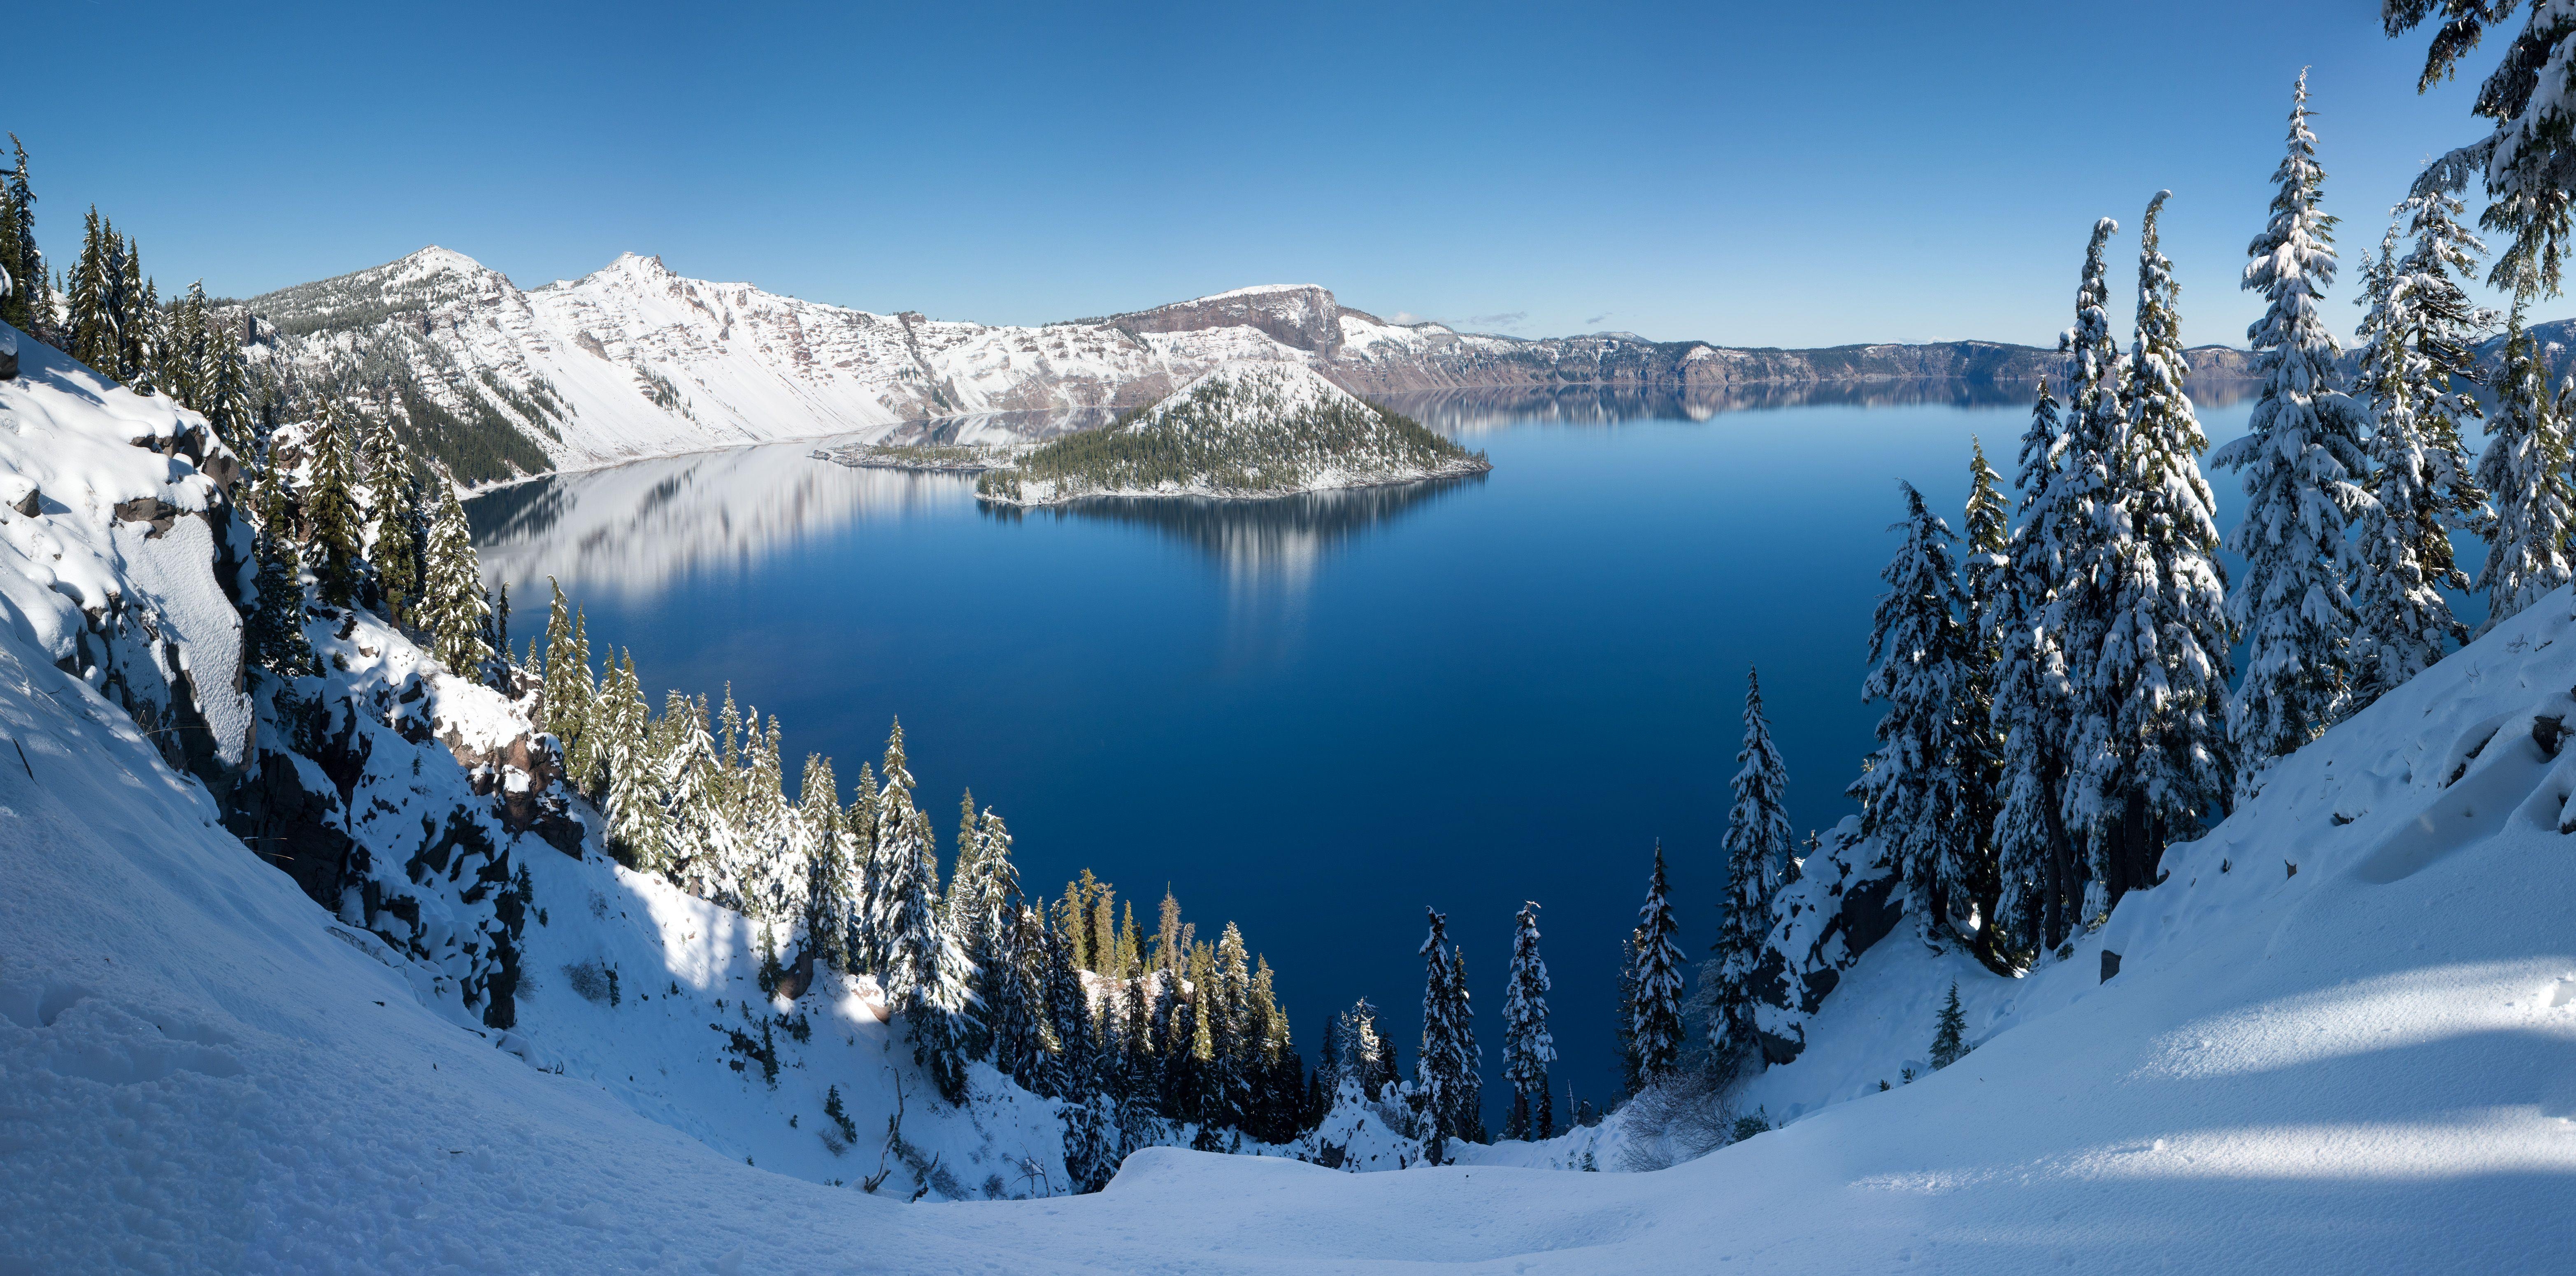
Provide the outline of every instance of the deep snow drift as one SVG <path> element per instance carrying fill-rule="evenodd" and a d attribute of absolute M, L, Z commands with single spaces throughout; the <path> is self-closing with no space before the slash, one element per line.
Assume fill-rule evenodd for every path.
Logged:
<path fill-rule="evenodd" d="M 1477 1164 L 1354 1175 L 1273 1159 L 1157 1150 L 1133 1157 L 1103 1195 L 965 1204 L 902 1203 L 929 1175 L 898 1165 L 874 1197 L 847 1182 L 873 1173 L 898 1088 L 909 1141 L 956 1177 L 1001 1177 L 1012 1192 L 1037 1195 L 1052 1132 L 990 1080 L 974 1114 L 927 1111 L 876 1020 L 867 980 L 812 990 L 795 1006 L 810 1040 L 790 1044 L 775 1007 L 744 993 L 751 940 L 730 916 L 590 858 L 522 845 L 533 901 L 517 1027 L 477 1024 L 425 967 L 316 904 L 219 825 L 200 780 L 177 771 L 132 715 L 157 711 L 167 687 L 112 703 L 103 661 L 218 677 L 195 653 L 222 645 L 182 625 L 203 582 L 171 560 L 156 594 L 134 563 L 184 545 L 187 500 L 212 498 L 177 452 L 191 421 L 121 392 L 55 375 L 0 402 L 0 455 L 13 472 L 56 465 L 33 517 L 9 508 L 0 559 L 0 1266 L 10 1270 L 1383 1271 L 1433 1265 L 1492 1272 L 2561 1271 L 2576 1250 L 2576 603 L 2565 590 L 2498 629 L 2285 763 L 2261 796 L 2201 842 L 2167 855 L 2170 879 L 2130 896 L 2073 957 L 2016 982 L 1928 954 L 1903 926 L 1847 970 L 1805 1028 L 1805 1050 L 1746 1097 L 1786 1126 L 1653 1174 L 1517 1167 L 1565 1163 L 1569 1145 L 1477 1150 Z M 1950 1069 L 1902 1082 L 1926 1052 L 1938 990 L 1960 983 L 1977 1049 Z M 68 589 L 121 590 L 132 633 L 165 641 L 125 655 L 91 629 Z M 838 1084 L 861 1137 L 836 1154 L 819 1125 L 823 1086 Z M 1653 1153 L 1614 1122 L 1584 1139 L 1605 1171 Z M 768 1028 L 777 1081 L 732 1033 Z M 488 702 L 427 672 L 433 704 Z M 2100 980 L 2104 949 L 2121 955 L 2120 974 Z"/>

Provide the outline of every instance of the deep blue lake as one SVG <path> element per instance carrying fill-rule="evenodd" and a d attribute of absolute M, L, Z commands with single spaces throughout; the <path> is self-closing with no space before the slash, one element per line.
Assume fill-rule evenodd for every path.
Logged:
<path fill-rule="evenodd" d="M 1396 403 L 1492 458 L 1492 474 L 1464 482 L 1253 503 L 1107 502 L 1021 516 L 979 509 L 969 477 L 855 470 L 809 457 L 815 443 L 744 448 L 545 479 L 482 496 L 471 506 L 487 571 L 510 586 L 519 643 L 542 629 L 547 575 L 587 609 L 593 645 L 630 648 L 657 709 L 663 688 L 738 699 L 782 720 L 791 776 L 809 751 L 830 754 L 846 784 L 901 716 L 922 804 L 947 831 L 962 787 L 1009 820 L 1026 886 L 1050 898 L 1085 866 L 1114 883 L 1147 923 L 1167 883 L 1208 938 L 1230 918 L 1268 959 L 1310 1061 L 1329 1014 L 1366 995 L 1409 1062 L 1418 1026 L 1424 908 L 1440 908 L 1465 951 L 1491 1087 L 1512 918 L 1523 900 L 1538 901 L 1552 975 L 1558 1095 L 1613 1098 L 1615 967 L 1659 838 L 1667 851 L 1685 945 L 1696 957 L 1712 938 L 1746 667 L 1759 665 L 1801 832 L 1839 821 L 1878 712 L 1858 699 L 1869 622 L 1907 478 L 1958 523 L 1974 435 L 2009 485 L 2028 401 L 1943 391 L 1911 404 L 1817 404 L 1692 414 L 1652 402 Z M 2201 408 L 2214 440 L 2241 433 L 2250 403 Z M 2232 522 L 2236 477 L 2217 475 L 2223 523 Z"/>

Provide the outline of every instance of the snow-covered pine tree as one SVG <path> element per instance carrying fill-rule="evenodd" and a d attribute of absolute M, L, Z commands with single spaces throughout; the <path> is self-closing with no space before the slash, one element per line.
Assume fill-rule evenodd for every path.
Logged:
<path fill-rule="evenodd" d="M 245 621 L 244 660 L 283 679 L 309 674 L 314 656 L 302 629 L 304 594 L 300 567 L 292 542 L 273 527 L 261 526 L 255 541 L 257 604 Z"/>
<path fill-rule="evenodd" d="M 1240 1126 L 1251 1106 L 1251 1060 L 1257 1044 L 1252 1040 L 1249 1009 L 1251 976 L 1248 950 L 1237 926 L 1228 921 L 1215 948 L 1212 981 L 1205 1014 L 1210 1040 L 1210 1117 L 1217 1125 Z"/>
<path fill-rule="evenodd" d="M 837 781 L 830 758 L 810 753 L 800 780 L 796 826 L 804 847 L 808 876 L 801 930 L 802 953 L 810 954 L 822 968 L 848 970 L 846 946 L 849 916 L 855 904 L 848 831 L 842 816 Z"/>
<path fill-rule="evenodd" d="M 917 1060 L 952 1104 L 964 1100 L 965 1072 L 958 1019 L 967 1005 L 965 958 L 943 921 L 937 865 L 928 821 L 910 802 L 912 779 L 905 765 L 898 723 L 884 759 L 887 781 L 879 803 L 875 866 L 884 876 L 883 887 L 873 892 L 873 942 L 879 958 L 876 970 L 893 1012 L 904 1017 Z"/>
<path fill-rule="evenodd" d="M 1731 783 L 1733 799 L 1725 841 L 1729 881 L 1719 907 L 1718 936 L 1708 968 L 1710 1013 L 1707 1029 L 1711 1057 L 1722 1069 L 1742 1064 L 1756 1053 L 1753 981 L 1770 923 L 1771 901 L 1793 836 L 1784 808 L 1788 780 L 1784 761 L 1772 740 L 1758 682 L 1758 669 L 1749 669 L 1738 770 Z"/>
<path fill-rule="evenodd" d="M 1538 904 L 1527 901 L 1518 913 L 1504 1009 L 1504 1078 L 1514 1093 L 1503 1137 L 1512 1140 L 1546 1141 L 1555 1134 L 1548 1073 L 1556 1054 L 1550 1029 L 1547 997 L 1552 985 L 1539 949 Z"/>
<path fill-rule="evenodd" d="M 2147 208 L 2142 227 L 2136 340 L 2127 368 L 2129 413 L 2122 436 L 2108 458 L 2108 505 L 2096 514 L 2111 529 L 2094 542 L 2102 551 L 2075 574 L 2088 579 L 2108 618 L 2082 684 L 2076 688 L 2077 729 L 2068 749 L 2072 773 L 2066 792 L 2067 818 L 2087 847 L 2091 910 L 2107 910 L 2128 890 L 2153 886 L 2164 846 L 2224 810 L 2229 781 L 2223 707 L 2231 665 L 2224 576 L 2213 557 L 2220 540 L 2211 493 L 2197 462 L 2207 443 L 2183 383 L 2187 370 L 2170 261 L 2160 252 L 2159 215 L 2169 192 L 2159 192 Z"/>
<path fill-rule="evenodd" d="M 219 331 L 210 336 L 214 363 L 203 410 L 217 436 L 247 465 L 259 463 L 260 451 L 251 404 L 251 379 L 237 342 L 228 331 Z"/>
<path fill-rule="evenodd" d="M 1019 950 L 1019 916 L 1023 909 L 1022 887 L 1011 854 L 1011 837 L 1002 818 L 987 808 L 971 821 L 961 839 L 971 850 L 972 873 L 959 870 L 972 889 L 952 889 L 952 914 L 966 958 L 975 1007 L 971 1054 L 992 1059 L 1004 1072 L 1014 1073 L 1025 1066 L 1016 1056 L 1034 1037 L 1022 986 L 1025 961 Z"/>
<path fill-rule="evenodd" d="M 1964 1041 L 1964 1018 L 1956 980 L 1950 986 L 1945 1005 L 1938 1015 L 1936 1035 L 1930 1051 L 1930 1065 L 1936 1071 L 1950 1066 L 1969 1051 Z"/>
<path fill-rule="evenodd" d="M 2480 223 L 2511 238 L 2489 275 L 2489 283 L 2524 300 L 2559 292 L 2561 266 L 2571 228 L 2568 192 L 2576 187 L 2576 108 L 2565 91 L 2576 49 L 2566 38 L 2576 30 L 2576 16 L 2562 0 L 2534 0 L 2526 23 L 2475 96 L 2472 112 L 2493 122 L 2488 136 L 2437 158 L 2416 181 L 2415 194 L 2461 190 L 2471 180 L 2481 181 L 2490 200 Z M 2418 84 L 2419 92 L 2455 74 L 2459 60 L 2480 45 L 2486 23 L 2508 20 L 2520 3 L 2461 0 L 2383 0 L 2382 15 L 2387 34 L 2394 38 L 2437 14 L 2441 17 Z"/>
<path fill-rule="evenodd" d="M 2307 743 L 2341 715 L 2349 689 L 2350 639 L 2354 624 L 2347 584 L 2349 521 L 2372 500 L 2359 484 L 2367 477 L 2364 414 L 2341 388 L 2335 339 L 2319 312 L 2319 297 L 2336 273 L 2331 218 L 2317 207 L 2325 174 L 2316 161 L 2303 71 L 2296 85 L 2286 154 L 2276 173 L 2271 222 L 2250 246 L 2243 287 L 2267 295 L 2269 308 L 2247 332 L 2264 385 L 2244 436 L 2217 451 L 2213 463 L 2243 472 L 2248 505 L 2227 545 L 2246 560 L 2244 584 L 2229 597 L 2229 617 L 2248 645 L 2246 671 L 2228 707 L 2238 787 L 2246 797 L 2258 791 L 2273 761 Z"/>
<path fill-rule="evenodd" d="M 1655 848 L 1649 889 L 1639 911 L 1632 967 L 1634 971 L 1630 1032 L 1637 1061 L 1638 1086 L 1653 1086 L 1678 1069 L 1682 1040 L 1683 956 L 1675 940 L 1677 925 L 1669 901 L 1665 861 L 1658 841 Z"/>
<path fill-rule="evenodd" d="M 1863 685 L 1863 699 L 1884 701 L 1889 706 L 1875 730 L 1879 744 L 1862 776 L 1846 791 L 1863 805 L 1863 830 L 1887 847 L 1905 874 L 1907 907 L 1926 943 L 1939 944 L 1953 935 L 1954 919 L 1948 895 L 1950 861 L 1976 839 L 1966 826 L 1965 777 L 1959 770 L 1953 709 L 1968 671 L 1967 639 L 1957 617 L 1964 608 L 1949 547 L 1953 533 L 1910 484 L 1899 483 L 1907 514 L 1896 526 L 1905 539 L 1881 577 L 1890 587 L 1876 608 L 1869 650 L 1872 668 Z M 1785 854 L 1788 832 L 1784 819 L 1775 828 L 1774 849 Z"/>
<path fill-rule="evenodd" d="M 1089 1006 L 1075 959 L 1071 934 L 1061 926 L 1048 930 L 1045 954 L 1045 994 L 1051 1051 L 1049 1063 L 1041 1064 L 1039 1093 L 1059 1097 L 1071 1097 L 1090 1075 L 1094 1043 Z"/>
<path fill-rule="evenodd" d="M 2488 443 L 2479 455 L 2477 479 L 2489 491 L 2495 518 L 2489 526 L 2487 558 L 2475 585 L 2489 601 L 2488 630 L 2570 580 L 2571 495 L 2569 481 L 2570 448 L 2568 426 L 2552 402 L 2537 342 L 2523 327 L 2521 304 L 2515 305 L 2509 324 L 2495 391 L 2496 407 L 2487 424 Z"/>
<path fill-rule="evenodd" d="M 43 286 L 41 271 L 28 272 L 23 265 L 32 236 L 32 208 L 22 208 L 9 180 L 0 180 L 0 279 L 6 280 L 6 287 L 0 287 L 0 321 L 34 337 L 38 335 L 36 294 Z"/>
<path fill-rule="evenodd" d="M 170 310 L 166 323 L 165 338 L 158 353 L 160 366 L 155 380 L 160 389 L 185 407 L 202 412 L 207 375 L 210 371 L 207 326 L 207 298 L 200 280 L 192 283 Z"/>
<path fill-rule="evenodd" d="M 673 737 L 672 751 L 663 760 L 661 786 L 670 816 L 672 849 L 675 862 L 667 874 L 684 890 L 699 898 L 717 900 L 737 896 L 739 885 L 728 876 L 734 861 L 735 820 L 729 807 L 720 797 L 716 775 L 721 768 L 707 724 L 704 701 L 691 701 Z"/>
<path fill-rule="evenodd" d="M 2017 488 L 2022 494 L 2022 523 L 2013 530 L 2007 566 L 1999 578 L 1995 627 L 2001 645 L 1995 685 L 1993 732 L 2003 740 L 1994 831 L 2001 896 L 1997 915 L 2011 935 L 2010 945 L 2026 952 L 2054 948 L 2065 940 L 2067 905 L 2076 877 L 2073 853 L 2063 825 L 2060 799 L 2066 774 L 2063 744 L 2068 730 L 2069 692 L 2067 661 L 2047 617 L 2070 559 L 2070 523 L 2079 517 L 2059 461 L 2067 440 L 2057 402 L 2044 379 L 2038 386 L 2031 423 L 2021 441 Z"/>
<path fill-rule="evenodd" d="M 1993 709 L 2002 649 L 1999 627 L 2010 560 L 2009 506 L 1999 490 L 2000 478 L 1983 453 L 1981 442 L 1972 436 L 1971 490 L 1964 512 L 1964 542 L 1959 571 L 1965 678 L 1956 689 L 1952 713 L 1957 761 L 1954 768 L 1962 785 L 1962 840 L 1945 862 L 1951 900 L 1971 907 L 1979 921 L 1973 947 L 1989 965 L 2001 964 L 1999 914 L 2001 887 L 1993 830 L 1999 799 L 2003 737 L 1995 728 Z M 1784 846 L 1781 865 L 1794 861 Z"/>
<path fill-rule="evenodd" d="M 111 380 L 118 378 L 120 341 L 113 297 L 121 282 L 121 266 L 115 259 L 117 241 L 106 230 L 94 204 L 87 213 L 81 247 L 66 288 L 65 354 Z"/>
<path fill-rule="evenodd" d="M 399 625 L 413 624 L 414 603 L 422 598 L 420 495 L 409 452 L 388 418 L 370 419 L 360 432 L 370 533 L 367 556 L 375 568 L 385 618 Z"/>
<path fill-rule="evenodd" d="M 1449 1118 L 1455 1138 L 1482 1145 L 1491 1141 L 1482 1119 L 1481 1080 L 1481 1048 L 1476 1037 L 1469 982 L 1462 948 L 1452 945 L 1449 958 L 1449 991 L 1453 1002 L 1448 1019 L 1458 1074 L 1450 1090 Z"/>
<path fill-rule="evenodd" d="M 1445 1141 L 1458 1135 L 1459 1091 L 1466 1083 L 1467 1063 L 1460 1050 L 1457 1014 L 1462 1003 L 1457 974 L 1445 934 L 1445 916 L 1427 908 L 1428 932 L 1420 951 L 1426 966 L 1420 1050 L 1417 1056 L 1413 1092 L 1420 1109 L 1427 1159 L 1436 1164 L 1444 1160 Z"/>
<path fill-rule="evenodd" d="M 2455 278 L 2472 273 L 2484 246 L 2456 221 L 2460 202 L 2445 193 L 2413 197 L 2393 210 L 2390 231 L 2364 275 L 2361 387 L 2375 423 L 2368 446 L 2376 504 L 2357 519 L 2352 593 L 2355 611 L 2353 707 L 2356 711 L 2439 660 L 2449 645 L 2469 637 L 2441 590 L 2470 588 L 2470 578 L 2456 566 L 2450 534 L 2454 529 L 2487 533 L 2486 493 L 2477 486 L 2460 425 L 2483 414 L 2472 388 L 2478 380 L 2473 346 L 2495 322 L 2493 313 L 2473 305 Z M 2401 223 L 2417 238 L 2402 259 L 2395 249 Z"/>
<path fill-rule="evenodd" d="M 326 399 L 307 436 L 309 491 L 305 501 L 321 601 L 333 607 L 347 608 L 353 605 L 359 581 L 362 546 L 361 515 L 356 501 L 353 444 L 339 409 Z"/>
<path fill-rule="evenodd" d="M 119 379 L 146 394 L 156 392 L 151 382 L 160 336 L 157 290 L 140 270 L 138 245 L 128 236 L 120 256 L 122 280 L 116 291 Z"/>
<path fill-rule="evenodd" d="M 1051 1095 L 1050 1085 L 1055 1083 L 1058 1045 L 1053 1036 L 1053 1019 L 1048 993 L 1053 948 L 1041 908 L 1023 904 L 1015 920 L 1016 994 L 1021 1006 L 997 1049 L 1015 1082 L 1035 1094 Z"/>
<path fill-rule="evenodd" d="M 588 720 L 595 687 L 590 671 L 586 643 L 577 644 L 570 606 L 559 585 L 550 580 L 553 592 L 547 629 L 540 706 L 540 728 L 556 737 L 569 765 Z"/>
<path fill-rule="evenodd" d="M 784 793 L 781 731 L 775 715 L 770 716 L 766 733 L 754 729 L 747 744 L 742 809 L 743 857 L 739 870 L 744 882 L 743 907 L 748 914 L 763 919 L 795 919 L 803 913 L 803 890 L 809 875 L 792 830 L 793 812 Z"/>
<path fill-rule="evenodd" d="M 427 538 L 420 626 L 430 635 L 432 653 L 457 676 L 481 682 L 495 654 L 486 639 L 490 611 L 467 521 L 452 484 L 443 475 L 437 485 L 441 498 Z"/>
<path fill-rule="evenodd" d="M 611 850 L 638 871 L 658 873 L 666 870 L 670 859 L 668 812 L 662 800 L 660 766 L 649 741 L 650 713 L 629 651 L 612 670 L 603 715 L 608 745 L 610 780 L 606 810 Z"/>
<path fill-rule="evenodd" d="M 853 957 L 867 970 L 884 973 L 895 958 L 892 950 L 897 932 L 893 919 L 914 858 L 928 854 L 927 843 L 915 847 L 910 841 L 927 826 L 912 803 L 914 781 L 906 764 L 902 728 L 898 718 L 892 724 L 870 816 L 872 836 L 861 872 L 860 911 L 863 923 L 854 936 Z"/>
<path fill-rule="evenodd" d="M 32 337 L 62 349 L 67 343 L 55 319 L 55 303 L 43 254 L 38 248 L 34 212 L 37 199 L 32 190 L 26 150 L 11 133 L 16 163 L 4 184 L 10 208 L 15 214 L 19 234 L 15 256 L 5 263 L 16 282 L 12 291 L 15 299 L 24 305 L 25 324 L 6 314 L 0 316 Z"/>

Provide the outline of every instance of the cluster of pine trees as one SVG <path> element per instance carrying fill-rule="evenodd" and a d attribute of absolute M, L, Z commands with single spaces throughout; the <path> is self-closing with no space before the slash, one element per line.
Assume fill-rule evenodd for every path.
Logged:
<path fill-rule="evenodd" d="M 539 722 L 560 746 L 566 784 L 605 810 L 609 846 L 625 862 L 753 919 L 767 931 L 764 983 L 802 989 L 821 968 L 874 975 L 910 1035 L 917 1059 L 951 1103 L 966 1099 L 969 1062 L 985 1060 L 1032 1092 L 1066 1100 L 1068 1162 L 1078 1185 L 1103 1184 L 1127 1152 L 1188 1136 L 1201 1147 L 1229 1146 L 1217 1133 L 1285 1143 L 1321 1118 L 1322 1084 L 1304 1071 L 1266 959 L 1250 952 L 1234 924 L 1206 942 L 1167 891 L 1153 932 L 1140 931 L 1133 905 L 1086 871 L 1052 904 L 1023 892 L 1005 820 L 966 795 L 945 883 L 931 820 L 918 806 L 899 721 L 877 766 L 863 765 L 846 803 L 830 758 L 808 756 L 792 801 L 785 788 L 780 723 L 737 708 L 729 689 L 711 718 L 707 702 L 672 691 L 652 713 L 630 652 L 594 664 L 586 618 L 556 590 L 543 649 L 532 639 L 524 667 L 540 689 Z"/>
<path fill-rule="evenodd" d="M 2251 244 L 2243 285 L 2268 303 L 2248 334 L 2263 385 L 2246 434 L 2210 458 L 2243 477 L 2247 513 L 2223 542 L 2200 461 L 2209 446 L 2191 403 L 2172 265 L 2159 248 L 2160 192 L 2142 221 L 2134 333 L 2125 351 L 2110 329 L 2109 218 L 2096 223 L 2083 260 L 2063 382 L 2038 388 L 2010 504 L 1981 447 L 1972 448 L 1964 543 L 1910 484 L 1871 637 L 1864 697 L 1886 706 L 1853 796 L 1862 824 L 1901 872 L 1906 908 L 1933 945 L 1958 944 L 2003 974 L 2024 968 L 2104 918 L 2127 891 L 2155 886 L 2165 845 L 2195 835 L 2260 788 L 2270 765 L 2421 671 L 2471 636 L 2450 595 L 2483 593 L 2490 628 L 2576 576 L 2570 428 L 2576 421 L 2576 377 L 2553 390 L 2518 304 L 2508 317 L 2475 306 L 2464 289 L 2485 251 L 2446 189 L 2421 189 L 2401 204 L 2362 272 L 2359 374 L 2347 379 L 2319 303 L 2339 268 L 2301 75 L 2267 225 Z M 1632 1093 L 1683 1069 L 1686 1016 L 1705 1014 L 1708 1064 L 1725 1072 L 1755 1057 L 1756 976 L 1778 889 L 1798 873 L 1781 800 L 1787 777 L 1768 735 L 1757 680 L 1748 691 L 1718 937 L 1690 1001 L 1660 851 L 1621 968 L 1620 1049 Z M 2505 339 L 2490 412 L 2481 406 L 2478 346 L 2501 325 Z M 2453 534 L 2480 536 L 2488 557 L 2475 582 L 2454 562 Z M 2541 268 L 2498 266 L 2497 283 L 2521 286 Z M 2223 546 L 2247 564 L 2232 583 L 2214 557 Z M 2473 462 L 2464 439 L 2474 423 L 2488 439 Z M 2241 639 L 2248 654 L 2239 680 L 2229 650 Z M 1942 1022 L 1956 1052 L 1955 1006 Z"/>

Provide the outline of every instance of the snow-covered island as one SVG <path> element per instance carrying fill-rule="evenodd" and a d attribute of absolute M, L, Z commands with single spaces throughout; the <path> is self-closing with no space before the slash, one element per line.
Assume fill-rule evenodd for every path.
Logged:
<path fill-rule="evenodd" d="M 1481 452 L 1471 452 L 1408 418 L 1366 402 L 1301 363 L 1237 361 L 1222 365 L 1188 383 L 1162 401 L 1100 429 L 1065 436 L 1029 451 L 1013 468 L 988 470 L 977 480 L 978 497 L 1001 504 L 1044 505 L 1095 496 L 1259 498 L 1353 487 L 1375 486 L 1481 473 L 1492 468 Z"/>

